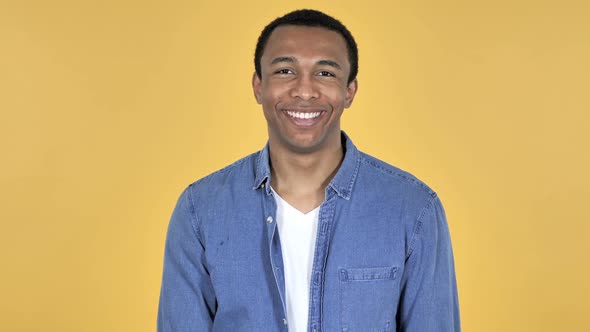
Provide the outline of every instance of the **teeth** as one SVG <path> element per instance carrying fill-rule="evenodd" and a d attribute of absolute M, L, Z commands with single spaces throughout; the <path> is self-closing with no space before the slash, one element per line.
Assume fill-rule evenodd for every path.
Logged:
<path fill-rule="evenodd" d="M 287 114 L 293 117 L 301 119 L 312 119 L 317 117 L 322 113 L 320 112 L 315 112 L 307 113 L 299 112 L 287 111 Z"/>

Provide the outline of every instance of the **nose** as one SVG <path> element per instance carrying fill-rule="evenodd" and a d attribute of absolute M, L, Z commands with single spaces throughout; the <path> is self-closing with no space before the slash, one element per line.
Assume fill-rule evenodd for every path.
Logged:
<path fill-rule="evenodd" d="M 294 84 L 291 90 L 291 98 L 299 98 L 303 100 L 308 100 L 319 97 L 319 92 L 318 88 L 310 75 L 301 75 L 293 82 Z"/>

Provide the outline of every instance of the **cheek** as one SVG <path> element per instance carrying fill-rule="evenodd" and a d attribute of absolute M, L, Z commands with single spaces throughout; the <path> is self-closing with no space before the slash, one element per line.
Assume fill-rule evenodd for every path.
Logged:
<path fill-rule="evenodd" d="M 265 113 L 272 113 L 276 110 L 276 105 L 281 102 L 281 97 L 274 94 L 264 94 L 261 100 L 261 105 Z"/>
<path fill-rule="evenodd" d="M 284 93 L 280 93 L 279 91 L 274 90 L 272 91 L 267 91 L 267 93 L 263 95 L 262 102 L 264 105 L 273 107 L 278 104 L 287 99 L 286 96 L 288 96 Z"/>
<path fill-rule="evenodd" d="M 338 90 L 334 91 L 330 91 L 330 93 L 327 93 L 323 96 L 335 107 L 341 107 L 346 105 L 346 91 Z"/>

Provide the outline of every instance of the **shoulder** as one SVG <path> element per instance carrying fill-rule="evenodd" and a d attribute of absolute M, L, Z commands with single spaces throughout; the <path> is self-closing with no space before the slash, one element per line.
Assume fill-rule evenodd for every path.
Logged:
<path fill-rule="evenodd" d="M 360 151 L 360 155 L 361 163 L 364 164 L 365 168 L 383 181 L 396 183 L 405 187 L 412 187 L 426 195 L 431 196 L 436 196 L 436 192 L 424 182 L 412 174 L 377 158 Z"/>
<path fill-rule="evenodd" d="M 412 251 L 418 234 L 423 233 L 433 234 L 431 230 L 447 223 L 442 204 L 436 192 L 424 182 L 412 174 L 367 154 L 360 152 L 361 172 L 358 185 L 359 191 L 364 191 L 364 196 L 372 198 L 371 204 L 400 217 L 409 240 L 408 254 Z M 370 193 L 364 188 L 372 188 Z"/>
<path fill-rule="evenodd" d="M 400 211 L 409 216 L 414 216 L 407 222 L 411 223 L 424 217 L 434 205 L 440 204 L 437 193 L 428 185 L 417 177 L 408 172 L 390 164 L 365 153 L 359 151 L 360 166 L 357 181 L 355 185 L 357 193 L 360 192 L 365 198 L 362 200 L 368 200 L 368 204 L 378 206 L 382 209 L 387 210 L 393 209 Z"/>
<path fill-rule="evenodd" d="M 251 188 L 255 178 L 255 167 L 260 151 L 258 151 L 240 159 L 189 184 L 187 190 L 192 197 L 211 197 L 220 192 L 232 188 L 239 188 L 244 187 Z"/>

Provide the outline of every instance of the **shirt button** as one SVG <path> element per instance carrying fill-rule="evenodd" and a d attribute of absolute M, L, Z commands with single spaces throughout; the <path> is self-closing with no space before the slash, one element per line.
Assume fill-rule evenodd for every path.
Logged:
<path fill-rule="evenodd" d="M 269 223 L 272 223 L 273 221 L 272 215 L 271 217 L 270 215 L 267 219 L 268 224 Z"/>
<path fill-rule="evenodd" d="M 264 182 L 262 185 L 261 183 L 261 188 L 264 188 L 265 186 Z"/>
<path fill-rule="evenodd" d="M 283 324 L 286 325 L 287 325 L 287 321 L 286 318 L 283 318 Z"/>

